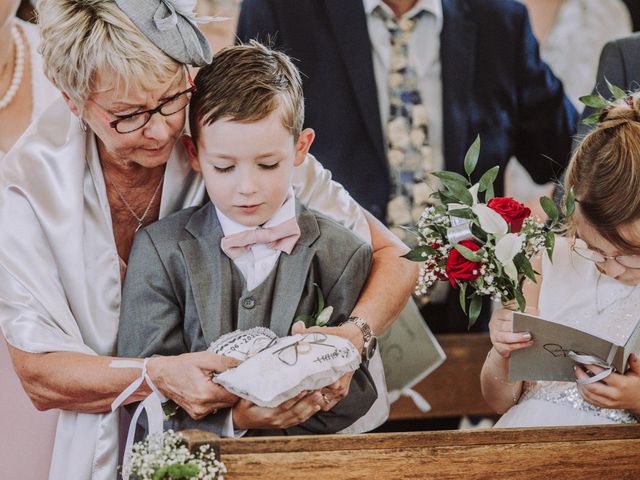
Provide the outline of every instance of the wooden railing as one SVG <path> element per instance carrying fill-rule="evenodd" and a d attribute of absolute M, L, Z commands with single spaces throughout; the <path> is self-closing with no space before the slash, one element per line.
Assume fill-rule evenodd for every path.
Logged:
<path fill-rule="evenodd" d="M 640 479 L 640 426 L 615 426 L 477 430 L 469 431 L 371 434 L 356 436 L 265 437 L 237 439 L 221 439 L 210 433 L 192 430 L 184 432 L 192 449 L 203 443 L 214 444 L 229 471 L 225 478 L 229 480 L 254 479 L 271 480 L 432 479 L 559 479 L 563 480 L 612 479 Z"/>

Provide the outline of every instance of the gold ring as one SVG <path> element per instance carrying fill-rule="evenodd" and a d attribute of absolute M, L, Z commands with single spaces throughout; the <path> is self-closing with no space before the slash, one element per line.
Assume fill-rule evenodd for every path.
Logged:
<path fill-rule="evenodd" d="M 329 404 L 330 402 L 329 398 L 325 395 L 327 394 L 322 394 L 322 398 L 325 404 Z"/>

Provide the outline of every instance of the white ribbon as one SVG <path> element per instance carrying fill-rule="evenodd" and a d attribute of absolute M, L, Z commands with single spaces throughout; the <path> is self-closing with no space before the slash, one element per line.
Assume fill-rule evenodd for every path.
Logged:
<path fill-rule="evenodd" d="M 123 461 L 123 480 L 129 480 L 128 468 L 129 460 L 132 450 L 137 422 L 142 412 L 146 411 L 148 422 L 148 434 L 150 435 L 162 433 L 164 416 L 162 403 L 168 399 L 161 394 L 150 378 L 147 372 L 147 364 L 149 359 L 147 357 L 143 362 L 128 360 L 115 360 L 111 362 L 109 366 L 113 368 L 138 368 L 142 370 L 141 375 L 135 380 L 112 402 L 111 407 L 112 413 L 121 406 L 123 402 L 133 394 L 145 380 L 152 392 L 144 401 L 140 402 L 134 413 L 129 426 L 125 447 Z"/>
<path fill-rule="evenodd" d="M 414 390 L 410 388 L 404 388 L 400 391 L 400 395 L 411 398 L 418 409 L 423 413 L 429 412 L 432 408 L 430 404 L 421 394 Z"/>
<path fill-rule="evenodd" d="M 585 365 L 597 365 L 605 369 L 601 372 L 591 377 L 584 379 L 578 379 L 576 380 L 578 384 L 585 385 L 591 384 L 602 380 L 610 375 L 615 370 L 611 364 L 613 361 L 617 349 L 616 345 L 612 345 L 606 361 L 596 356 L 581 354 L 571 351 L 566 354 L 576 362 Z"/>

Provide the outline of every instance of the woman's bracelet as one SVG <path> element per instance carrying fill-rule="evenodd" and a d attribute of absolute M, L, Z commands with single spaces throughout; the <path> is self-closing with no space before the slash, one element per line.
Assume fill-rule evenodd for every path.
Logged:
<path fill-rule="evenodd" d="M 502 378 L 496 375 L 492 375 L 493 380 L 494 380 L 501 384 L 506 385 L 511 387 L 512 399 L 514 405 L 518 403 L 519 396 L 516 392 L 516 389 L 518 382 L 512 382 L 507 379 Z M 491 355 L 491 354 L 494 349 L 492 347 L 487 354 L 487 360 Z"/>

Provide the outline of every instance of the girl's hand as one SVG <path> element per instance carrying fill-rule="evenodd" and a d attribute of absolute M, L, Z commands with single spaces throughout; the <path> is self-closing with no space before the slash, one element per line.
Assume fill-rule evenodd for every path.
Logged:
<path fill-rule="evenodd" d="M 271 428 L 280 429 L 286 429 L 302 423 L 320 410 L 324 403 L 322 395 L 318 390 L 311 392 L 302 392 L 295 397 L 274 408 L 260 407 L 245 399 L 241 399 L 233 408 L 232 412 L 234 427 L 236 429 L 267 429 Z"/>
<path fill-rule="evenodd" d="M 528 347 L 533 344 L 533 340 L 529 332 L 513 333 L 513 311 L 502 308 L 496 310 L 492 315 L 489 325 L 490 336 L 494 349 L 502 358 L 506 359 L 510 357 L 512 351 Z"/>
<path fill-rule="evenodd" d="M 624 375 L 616 373 L 612 373 L 601 381 L 586 385 L 578 384 L 577 387 L 583 398 L 588 402 L 592 404 L 603 408 L 622 409 L 630 410 L 635 415 L 640 415 L 640 361 L 635 354 L 631 354 L 630 359 L 630 368 Z M 597 374 L 604 370 L 603 368 L 595 365 L 576 365 L 576 379 L 586 379 L 593 375 Z M 591 372 L 591 376 L 586 372 Z"/>

